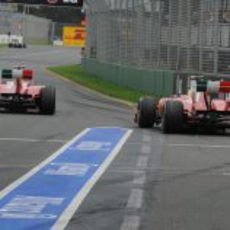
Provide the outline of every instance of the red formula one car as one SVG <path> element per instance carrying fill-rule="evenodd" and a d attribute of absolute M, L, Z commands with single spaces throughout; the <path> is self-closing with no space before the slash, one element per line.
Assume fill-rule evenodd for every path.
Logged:
<path fill-rule="evenodd" d="M 179 133 L 185 128 L 195 128 L 220 129 L 225 130 L 226 128 L 230 128 L 230 82 L 224 81 L 209 81 L 200 79 L 191 81 L 191 88 L 187 95 L 176 95 L 158 100 L 148 97 L 141 98 L 138 103 L 134 121 L 142 128 L 149 128 L 155 125 L 160 125 L 164 133 Z"/>
<path fill-rule="evenodd" d="M 51 87 L 47 87 L 42 85 L 38 85 L 34 84 L 34 80 L 33 71 L 29 69 L 19 68 L 15 68 L 13 69 L 6 69 L 2 70 L 1 74 L 0 93 L 0 108 L 8 109 L 14 111 L 18 110 L 37 109 L 43 114 L 52 115 L 55 113 L 55 88 Z"/>

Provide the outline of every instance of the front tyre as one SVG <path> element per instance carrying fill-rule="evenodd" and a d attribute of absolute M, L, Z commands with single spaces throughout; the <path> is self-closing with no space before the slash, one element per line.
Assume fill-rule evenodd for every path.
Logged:
<path fill-rule="evenodd" d="M 55 113 L 56 107 L 56 97 L 55 88 L 53 87 L 46 87 L 41 89 L 40 106 L 39 105 L 41 114 L 49 115 L 53 115 Z"/>

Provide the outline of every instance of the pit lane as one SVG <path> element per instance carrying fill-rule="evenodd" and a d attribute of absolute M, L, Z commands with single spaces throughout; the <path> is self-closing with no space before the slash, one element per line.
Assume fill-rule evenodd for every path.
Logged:
<path fill-rule="evenodd" d="M 87 197 L 68 225 L 67 229 L 83 230 L 92 229 L 104 230 L 155 229 L 159 230 L 172 229 L 182 230 L 207 229 L 229 229 L 230 223 L 228 216 L 230 209 L 230 203 L 228 197 L 230 190 L 229 182 L 230 166 L 229 135 L 200 135 L 196 134 L 174 135 L 164 135 L 158 130 L 141 130 L 136 128 L 132 121 L 132 111 L 127 107 L 111 101 L 61 80 L 53 77 L 43 71 L 44 66 L 72 64 L 80 61 L 80 52 L 74 49 L 64 48 L 44 47 L 30 47 L 24 50 L 12 50 L 4 49 L 0 54 L 0 67 L 11 67 L 17 65 L 24 65 L 35 68 L 37 82 L 50 85 L 54 85 L 57 89 L 57 114 L 52 117 L 33 114 L 14 114 L 0 113 L 0 120 L 0 188 L 2 189 L 26 173 L 48 157 L 70 139 L 85 128 L 99 126 L 116 126 L 132 128 L 134 132 L 118 156 Z"/>

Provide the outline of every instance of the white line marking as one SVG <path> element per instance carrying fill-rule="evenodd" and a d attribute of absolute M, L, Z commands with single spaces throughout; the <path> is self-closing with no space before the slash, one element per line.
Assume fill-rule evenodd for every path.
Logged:
<path fill-rule="evenodd" d="M 0 141 L 11 141 L 26 142 L 38 142 L 38 140 L 37 139 L 25 138 L 0 138 Z"/>
<path fill-rule="evenodd" d="M 124 219 L 123 223 L 120 229 L 121 230 L 138 230 L 140 226 L 140 217 L 138 216 L 125 216 Z"/>
<path fill-rule="evenodd" d="M 25 53 L 21 54 L 21 53 L 19 54 L 18 52 L 18 55 L 13 55 L 15 56 L 10 55 L 8 56 L 2 57 L 3 59 L 6 58 L 17 59 L 23 57 L 23 58 L 26 57 L 26 58 L 30 57 L 34 57 L 39 56 L 37 57 L 44 56 L 49 56 L 57 53 L 61 53 L 64 51 L 60 50 L 51 50 L 47 51 L 37 52 Z"/>
<path fill-rule="evenodd" d="M 0 199 L 1 199 L 16 188 L 27 180 L 39 171 L 46 165 L 49 163 L 62 153 L 66 148 L 86 134 L 86 133 L 90 131 L 90 129 L 86 129 L 83 131 L 82 132 L 67 143 L 56 152 L 48 158 L 42 162 L 30 171 L 20 178 L 11 184 L 0 192 Z"/>
<path fill-rule="evenodd" d="M 146 144 L 142 145 L 141 149 L 141 153 L 144 154 L 150 154 L 151 152 L 151 146 L 149 145 L 144 145 Z"/>
<path fill-rule="evenodd" d="M 73 215 L 77 210 L 83 201 L 94 185 L 103 174 L 118 154 L 125 143 L 133 131 L 132 130 L 128 130 L 126 134 L 120 141 L 116 147 L 110 155 L 105 161 L 94 175 L 92 179 L 84 186 L 78 195 L 74 198 L 72 202 L 58 220 L 52 228 L 54 230 L 63 230 L 67 225 Z M 67 148 L 73 143 L 90 131 L 89 127 L 83 131 L 67 143 L 56 152 L 44 161 L 42 162 L 30 171 L 20 178 L 1 191 L 0 192 L 0 199 L 1 199 L 9 193 L 11 192 L 35 174 L 42 168 L 56 158 Z"/>
<path fill-rule="evenodd" d="M 67 141 L 67 140 L 51 139 L 46 140 L 42 139 L 38 139 L 24 138 L 0 138 L 0 141 L 8 141 L 23 142 L 33 142 L 31 143 L 38 142 L 42 142 L 57 143 L 66 143 Z"/>
<path fill-rule="evenodd" d="M 143 137 L 143 142 L 145 142 L 150 143 L 152 139 L 151 136 L 144 134 Z"/>
<path fill-rule="evenodd" d="M 133 132 L 132 130 L 128 130 L 127 132 L 109 156 L 89 181 L 86 184 L 81 190 L 71 203 L 52 228 L 52 230 L 63 230 L 67 225 L 71 218 L 77 210 L 83 201 L 95 184 L 103 174 L 118 154 L 125 143 L 132 133 Z"/>
<path fill-rule="evenodd" d="M 143 171 L 134 171 L 134 175 L 133 184 L 136 185 L 144 185 L 146 182 L 146 173 Z"/>
<path fill-rule="evenodd" d="M 140 169 L 147 169 L 148 161 L 148 157 L 146 156 L 140 156 L 138 159 L 137 163 L 137 167 Z"/>
<path fill-rule="evenodd" d="M 192 144 L 167 144 L 167 146 L 178 147 L 191 147 L 206 148 L 230 148 L 230 145 L 208 145 Z"/>
<path fill-rule="evenodd" d="M 130 195 L 129 200 L 128 198 L 127 208 L 134 209 L 140 209 L 142 207 L 143 201 L 143 190 L 141 189 L 132 189 Z"/>
<path fill-rule="evenodd" d="M 8 168 L 12 169 L 25 168 L 30 168 L 34 166 L 34 164 L 21 165 L 19 164 L 15 165 L 1 164 L 0 163 L 0 168 Z"/>
<path fill-rule="evenodd" d="M 225 172 L 224 171 L 223 176 L 230 176 L 230 172 Z"/>
<path fill-rule="evenodd" d="M 67 141 L 68 140 L 54 139 L 50 139 L 46 140 L 46 142 L 53 143 L 66 143 Z M 40 140 L 41 142 L 44 140 Z"/>

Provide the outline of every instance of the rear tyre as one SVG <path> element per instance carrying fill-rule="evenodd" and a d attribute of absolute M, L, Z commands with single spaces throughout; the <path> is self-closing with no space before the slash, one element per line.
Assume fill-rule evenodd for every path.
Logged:
<path fill-rule="evenodd" d="M 183 125 L 183 105 L 181 102 L 177 101 L 166 101 L 164 108 L 164 110 L 162 120 L 162 129 L 163 133 L 179 133 L 182 131 Z"/>
<path fill-rule="evenodd" d="M 139 127 L 142 128 L 149 128 L 153 127 L 155 121 L 156 115 L 156 100 L 150 97 L 147 97 L 142 99 L 138 102 L 137 111 L 137 122 Z"/>
<path fill-rule="evenodd" d="M 40 106 L 39 105 L 41 114 L 52 115 L 55 113 L 56 105 L 56 97 L 55 88 L 51 87 L 46 87 L 41 89 Z"/>

